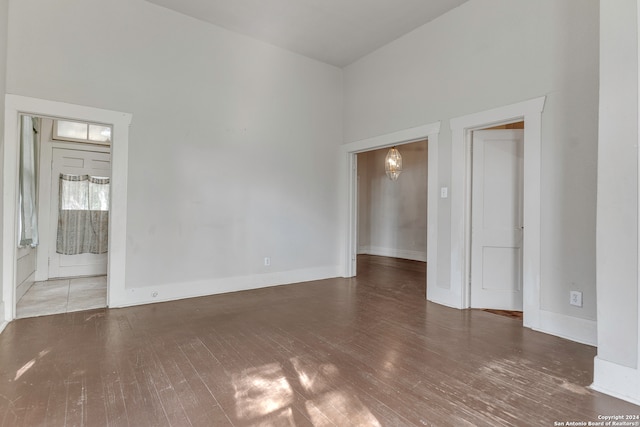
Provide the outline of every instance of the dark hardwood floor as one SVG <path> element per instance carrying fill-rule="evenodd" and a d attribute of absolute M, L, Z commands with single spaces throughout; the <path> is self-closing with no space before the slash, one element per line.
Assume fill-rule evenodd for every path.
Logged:
<path fill-rule="evenodd" d="M 522 328 L 518 320 L 477 310 L 454 310 L 425 301 L 425 264 L 416 262 L 367 256 L 360 257 L 358 278 L 329 280 L 121 309 L 103 309 L 16 320 L 0 335 L 0 426 L 226 426 L 323 426 L 327 425 L 398 426 L 412 425 L 455 426 L 553 426 L 555 421 L 598 421 L 598 415 L 640 414 L 640 408 L 588 389 L 592 379 L 594 348 Z"/>

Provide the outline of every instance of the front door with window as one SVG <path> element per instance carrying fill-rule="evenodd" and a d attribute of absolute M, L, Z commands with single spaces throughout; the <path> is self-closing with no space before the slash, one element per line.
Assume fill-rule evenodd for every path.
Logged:
<path fill-rule="evenodd" d="M 106 241 L 88 242 L 89 236 L 103 235 L 107 234 L 109 196 L 108 191 L 108 179 L 111 173 L 110 154 L 103 152 L 54 148 L 52 160 L 51 203 L 51 232 L 49 250 L 49 278 L 71 277 L 107 274 L 107 264 Z"/>

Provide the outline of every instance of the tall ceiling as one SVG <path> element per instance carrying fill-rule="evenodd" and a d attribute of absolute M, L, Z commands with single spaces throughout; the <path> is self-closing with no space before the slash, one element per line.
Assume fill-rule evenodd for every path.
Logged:
<path fill-rule="evenodd" d="M 175 11 L 266 42 L 338 67 L 343 67 L 456 7 L 468 0 L 146 0 Z"/>

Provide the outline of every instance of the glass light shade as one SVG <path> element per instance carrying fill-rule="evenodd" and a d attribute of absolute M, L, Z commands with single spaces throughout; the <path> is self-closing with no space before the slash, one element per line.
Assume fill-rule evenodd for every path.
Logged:
<path fill-rule="evenodd" d="M 389 150 L 385 159 L 385 171 L 387 176 L 392 180 L 397 180 L 399 176 L 402 171 L 402 157 L 397 149 L 394 147 Z"/>

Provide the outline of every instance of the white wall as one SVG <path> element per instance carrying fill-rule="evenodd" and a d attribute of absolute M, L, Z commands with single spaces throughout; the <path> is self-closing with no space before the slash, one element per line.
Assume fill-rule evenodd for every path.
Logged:
<path fill-rule="evenodd" d="M 345 141 L 349 142 L 443 120 L 438 149 L 439 187 L 451 187 L 451 134 L 446 124 L 449 119 L 543 96 L 546 100 L 542 120 L 542 183 L 541 205 L 542 233 L 541 309 L 592 321 L 596 319 L 595 264 L 595 235 L 598 96 L 598 2 L 594 0 L 547 0 L 532 2 L 500 0 L 472 0 L 345 68 Z M 447 288 L 450 284 L 450 199 L 440 199 L 438 207 L 438 281 L 432 285 Z M 569 290 L 584 291 L 584 308 L 569 306 Z"/>
<path fill-rule="evenodd" d="M 6 57 L 8 30 L 8 6 L 9 0 L 0 0 L 0 146 L 4 145 L 3 141 L 4 135 L 4 99 L 6 91 Z M 5 318 L 4 307 L 5 292 L 4 283 L 0 283 L 0 331 L 3 327 L 3 319 Z M 0 216 L 2 215 L 3 209 L 2 201 L 0 199 Z M 4 150 L 0 150 L 0 163 L 3 162 L 2 154 Z M 2 230 L 0 230 L 0 242 L 3 239 Z M 2 177 L 0 173 L 0 188 L 2 188 Z M 0 259 L 2 259 L 2 247 L 0 247 Z M 0 278 L 2 276 L 1 265 L 0 267 Z"/>
<path fill-rule="evenodd" d="M 594 373 L 594 388 L 640 403 L 640 372 L 638 368 L 638 156 L 638 28 L 638 0 L 621 0 L 614 2 L 601 2 L 600 35 L 600 113 L 599 117 L 597 257 L 598 323 L 598 351 Z"/>
<path fill-rule="evenodd" d="M 397 257 L 422 261 L 426 261 L 427 209 L 427 142 L 423 141 L 397 147 L 403 158 L 403 171 L 397 181 L 392 181 L 385 175 L 384 162 L 388 149 L 375 150 L 358 154 L 359 195 L 358 218 L 359 233 L 358 238 L 359 253 Z"/>
<path fill-rule="evenodd" d="M 16 289 L 15 300 L 18 301 L 30 288 L 34 284 L 35 279 L 37 248 L 26 247 L 18 249 L 16 265 Z"/>
<path fill-rule="evenodd" d="M 242 278 L 243 287 L 337 275 L 337 211 L 335 158 L 342 134 L 342 78 L 340 70 L 139 0 L 73 0 L 56 4 L 45 0 L 20 0 L 11 3 L 7 87 L 10 93 L 133 113 L 129 147 L 126 286 L 134 303 L 151 300 L 149 288 L 159 290 L 161 299 L 235 289 L 226 278 Z M 271 268 L 263 266 L 263 257 L 271 256 Z M 269 274 L 269 279 L 251 279 Z"/>

